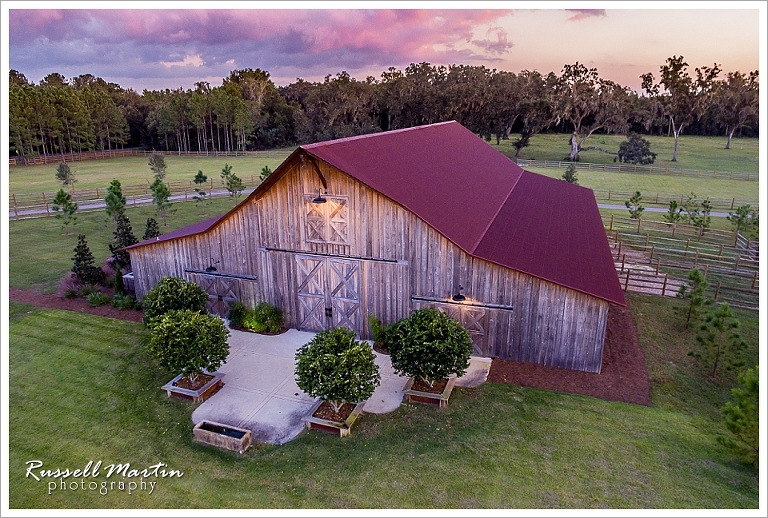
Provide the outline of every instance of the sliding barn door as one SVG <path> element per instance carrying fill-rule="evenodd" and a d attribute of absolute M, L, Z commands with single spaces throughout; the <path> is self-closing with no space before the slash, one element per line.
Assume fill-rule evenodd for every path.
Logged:
<path fill-rule="evenodd" d="M 360 286 L 361 288 L 361 266 L 360 261 L 347 259 L 297 255 L 296 260 L 297 264 L 298 286 L 297 294 L 299 313 L 299 329 L 314 331 L 318 331 L 341 326 L 349 328 L 359 334 L 362 330 Z"/>

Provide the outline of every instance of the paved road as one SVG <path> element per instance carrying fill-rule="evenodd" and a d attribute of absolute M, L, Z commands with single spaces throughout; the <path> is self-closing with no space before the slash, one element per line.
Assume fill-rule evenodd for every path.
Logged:
<path fill-rule="evenodd" d="M 91 211 L 105 208 L 105 202 L 98 200 L 83 202 L 78 204 L 79 211 Z M 46 209 L 19 209 L 18 216 L 24 218 L 46 213 Z M 129 206 L 151 204 L 153 200 L 149 197 L 146 198 L 138 198 L 134 201 L 132 198 L 127 204 Z M 627 210 L 625 205 L 611 204 L 602 204 L 598 203 L 598 208 L 611 209 Z M 211 196 L 215 197 L 228 196 L 229 192 L 225 190 L 212 191 Z M 654 207 L 645 207 L 645 211 L 650 212 L 667 212 L 667 209 Z M 725 212 L 710 212 L 711 217 L 727 217 L 729 214 Z M 185 199 L 185 195 L 175 195 L 170 197 L 171 201 Z M 241 199 L 251 193 L 254 189 L 245 189 L 241 195 Z M 15 215 L 14 211 L 9 211 L 9 218 L 13 219 Z"/>

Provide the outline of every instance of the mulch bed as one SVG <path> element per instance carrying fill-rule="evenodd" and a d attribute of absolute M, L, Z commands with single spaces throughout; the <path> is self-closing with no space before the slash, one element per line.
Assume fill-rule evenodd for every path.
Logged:
<path fill-rule="evenodd" d="M 650 407 L 650 388 L 643 354 L 639 344 L 636 327 L 628 309 L 612 305 L 609 311 L 601 374 L 596 374 L 545 366 L 533 363 L 493 358 L 488 381 L 518 385 L 575 394 L 581 394 L 611 401 L 621 401 Z M 142 322 L 143 312 L 139 310 L 120 310 L 109 305 L 91 308 L 86 298 L 68 299 L 54 295 L 45 295 L 31 291 L 20 290 L 12 287 L 8 290 L 10 300 L 48 308 L 67 310 L 136 322 Z"/>
<path fill-rule="evenodd" d="M 611 401 L 619 401 L 641 405 L 651 406 L 650 387 L 643 353 L 639 344 L 637 330 L 630 312 L 627 308 L 612 305 L 609 311 L 601 372 L 597 374 L 545 366 L 533 363 L 507 360 L 493 359 L 489 375 L 487 381 L 518 385 L 560 392 L 585 395 Z"/>
<path fill-rule="evenodd" d="M 214 378 L 214 375 L 200 374 L 195 382 L 190 381 L 188 377 L 183 377 L 173 383 L 173 386 L 190 390 L 196 391 L 203 387 L 203 386 Z"/>
<path fill-rule="evenodd" d="M 343 403 L 338 413 L 334 411 L 332 405 L 327 401 L 323 401 L 321 404 L 313 414 L 314 417 L 334 422 L 344 422 L 350 416 L 356 405 L 349 403 Z"/>
<path fill-rule="evenodd" d="M 9 289 L 9 300 L 29 304 L 41 307 L 72 311 L 100 316 L 125 320 L 136 322 L 141 322 L 144 315 L 142 311 L 133 309 L 121 310 L 108 304 L 103 306 L 91 307 L 87 299 L 81 298 L 69 299 L 55 295 L 45 295 L 32 291 L 22 290 L 11 287 Z M 109 290 L 103 290 L 106 294 Z"/>
<path fill-rule="evenodd" d="M 416 378 L 411 386 L 411 390 L 435 394 L 442 394 L 446 387 L 449 379 L 445 378 L 434 381 L 432 386 L 429 385 L 424 381 L 420 378 Z"/>

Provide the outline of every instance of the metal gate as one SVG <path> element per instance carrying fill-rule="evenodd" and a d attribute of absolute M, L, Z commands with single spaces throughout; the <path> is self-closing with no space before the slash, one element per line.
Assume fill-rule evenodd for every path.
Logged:
<path fill-rule="evenodd" d="M 346 327 L 359 334 L 362 330 L 361 325 L 360 286 L 361 264 L 358 260 L 302 255 L 296 255 L 298 288 L 297 293 L 299 314 L 298 319 L 298 328 L 303 330 L 318 331 L 340 326 Z"/>

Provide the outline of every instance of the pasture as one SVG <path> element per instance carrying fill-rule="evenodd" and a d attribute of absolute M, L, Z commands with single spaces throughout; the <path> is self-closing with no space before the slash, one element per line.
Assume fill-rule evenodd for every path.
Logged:
<path fill-rule="evenodd" d="M 141 344 L 146 331 L 139 324 L 12 303 L 10 310 L 10 413 L 9 502 L 10 508 L 268 508 L 358 508 L 391 509 L 427 508 L 662 509 L 757 509 L 759 480 L 752 468 L 735 459 L 714 440 L 722 430 L 718 409 L 727 398 L 732 377 L 714 383 L 686 353 L 694 340 L 673 316 L 678 301 L 630 294 L 628 304 L 640 326 L 640 339 L 651 373 L 653 408 L 489 382 L 476 389 L 456 388 L 447 409 L 405 405 L 391 415 L 364 415 L 347 439 L 312 431 L 283 446 L 256 446 L 241 456 L 192 443 L 191 403 L 168 399 L 159 387 L 171 377 L 150 360 Z M 46 482 L 24 477 L 27 460 L 45 461 L 45 468 L 82 468 L 89 460 L 130 464 L 138 470 L 160 462 L 184 473 L 183 477 L 159 479 L 153 493 L 112 490 L 103 496 L 92 490 L 51 490 Z M 749 363 L 757 362 L 757 315 L 739 313 L 750 346 Z"/>

